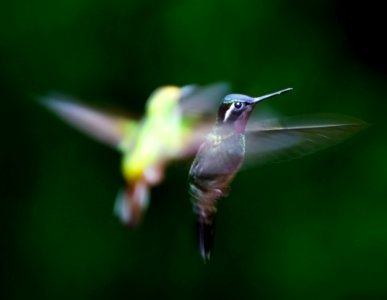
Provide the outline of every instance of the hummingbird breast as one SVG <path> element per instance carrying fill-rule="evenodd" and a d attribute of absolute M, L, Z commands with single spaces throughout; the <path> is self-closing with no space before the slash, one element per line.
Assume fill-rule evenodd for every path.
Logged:
<path fill-rule="evenodd" d="M 206 140 L 199 149 L 196 157 L 191 167 L 189 175 L 190 181 L 190 193 L 193 199 L 194 209 L 196 213 L 210 217 L 216 210 L 217 200 L 223 197 L 227 194 L 229 184 L 232 179 L 239 169 L 243 161 L 245 149 L 245 144 L 244 135 L 235 133 L 227 136 L 218 136 L 215 134 L 210 134 Z"/>

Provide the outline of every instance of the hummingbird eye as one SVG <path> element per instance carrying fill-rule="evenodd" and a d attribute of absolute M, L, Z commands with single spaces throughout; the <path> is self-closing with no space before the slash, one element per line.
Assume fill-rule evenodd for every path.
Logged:
<path fill-rule="evenodd" d="M 234 108 L 237 110 L 241 109 L 243 107 L 243 103 L 239 101 L 238 101 L 234 103 Z"/>

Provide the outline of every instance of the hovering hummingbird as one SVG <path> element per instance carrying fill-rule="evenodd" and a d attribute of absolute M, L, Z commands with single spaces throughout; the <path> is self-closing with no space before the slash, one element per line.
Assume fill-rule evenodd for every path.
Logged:
<path fill-rule="evenodd" d="M 151 187 L 160 183 L 163 179 L 165 167 L 173 160 L 185 159 L 194 155 L 209 129 L 209 117 L 217 105 L 216 101 L 227 93 L 228 85 L 224 83 L 219 83 L 204 87 L 192 85 L 182 87 L 170 86 L 161 87 L 154 91 L 146 103 L 146 115 L 139 121 L 118 115 L 112 114 L 94 109 L 61 95 L 50 95 L 43 98 L 43 103 L 64 120 L 94 138 L 117 149 L 122 155 L 122 173 L 126 183 L 126 188 L 118 193 L 114 207 L 114 211 L 121 221 L 129 226 L 135 226 L 140 222 L 149 202 L 149 191 Z"/>
<path fill-rule="evenodd" d="M 241 167 L 246 157 L 250 162 L 281 160 L 293 158 L 307 154 L 336 143 L 364 127 L 365 123 L 357 119 L 340 116 L 319 116 L 301 117 L 282 121 L 276 120 L 271 120 L 260 122 L 252 122 L 248 127 L 248 121 L 253 110 L 257 103 L 289 91 L 293 88 L 288 88 L 274 93 L 255 98 L 240 94 L 232 94 L 225 96 L 218 110 L 216 123 L 200 147 L 189 171 L 189 185 L 195 214 L 197 215 L 197 225 L 200 255 L 207 262 L 210 258 L 213 241 L 213 227 L 218 201 L 228 195 L 229 185 Z"/>

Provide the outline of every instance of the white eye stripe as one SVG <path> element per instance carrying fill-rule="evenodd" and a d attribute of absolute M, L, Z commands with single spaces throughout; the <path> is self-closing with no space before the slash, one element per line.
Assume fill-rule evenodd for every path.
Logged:
<path fill-rule="evenodd" d="M 227 121 L 231 114 L 234 109 L 234 103 L 232 103 L 232 104 L 226 112 L 225 114 L 224 121 Z"/>
<path fill-rule="evenodd" d="M 237 112 L 243 110 L 243 109 L 246 105 L 245 103 L 241 102 L 233 102 L 230 106 L 225 113 L 223 122 L 226 122 L 232 114 L 233 112 Z"/>

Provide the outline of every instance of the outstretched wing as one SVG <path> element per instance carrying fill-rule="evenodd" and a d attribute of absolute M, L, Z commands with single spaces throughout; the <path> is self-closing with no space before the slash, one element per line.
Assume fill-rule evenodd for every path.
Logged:
<path fill-rule="evenodd" d="M 222 82 L 218 82 L 208 86 L 202 87 L 195 85 L 190 85 L 182 87 L 182 96 L 180 100 L 180 105 L 183 116 L 192 116 L 215 115 L 217 109 L 222 101 L 223 97 L 228 93 L 230 88 L 229 84 Z"/>
<path fill-rule="evenodd" d="M 62 119 L 83 132 L 101 142 L 109 145 L 115 148 L 118 148 L 123 140 L 127 141 L 130 136 L 133 135 L 138 125 L 136 121 L 123 117 L 103 112 L 80 103 L 69 97 L 58 94 L 52 94 L 41 98 L 43 104 Z"/>
<path fill-rule="evenodd" d="M 306 155 L 333 145 L 351 136 L 360 130 L 366 127 L 367 123 L 351 117 L 332 115 L 312 115 L 308 116 L 294 117 L 282 120 L 270 120 L 252 124 L 248 126 L 246 133 L 246 165 L 267 162 L 275 162 L 292 159 Z"/>

